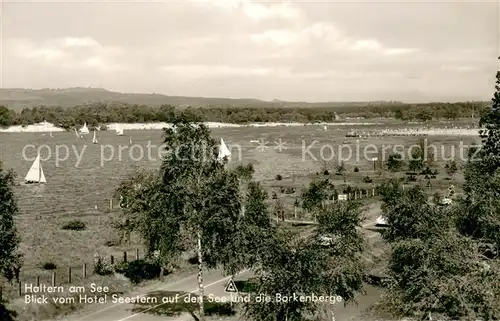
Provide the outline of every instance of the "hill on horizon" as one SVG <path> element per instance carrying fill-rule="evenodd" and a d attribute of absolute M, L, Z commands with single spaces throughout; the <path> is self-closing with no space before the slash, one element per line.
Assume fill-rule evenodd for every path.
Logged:
<path fill-rule="evenodd" d="M 42 105 L 49 106 L 72 107 L 97 102 L 149 105 L 160 105 L 164 104 L 185 107 L 189 106 L 198 107 L 218 106 L 223 107 L 266 107 L 270 108 L 274 107 L 279 108 L 306 107 L 330 107 L 353 106 L 399 104 L 403 102 L 388 101 L 366 102 L 316 102 L 312 103 L 304 102 L 292 102 L 277 100 L 269 101 L 265 101 L 257 99 L 243 98 L 238 99 L 232 98 L 212 98 L 177 96 L 171 96 L 153 93 L 152 94 L 140 93 L 125 93 L 115 92 L 100 88 L 93 88 L 75 87 L 73 88 L 61 88 L 53 89 L 49 88 L 37 89 L 9 88 L 0 88 L 0 104 L 16 111 Z"/>

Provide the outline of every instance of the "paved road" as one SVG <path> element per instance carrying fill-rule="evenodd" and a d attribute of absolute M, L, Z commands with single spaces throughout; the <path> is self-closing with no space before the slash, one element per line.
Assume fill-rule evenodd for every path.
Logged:
<path fill-rule="evenodd" d="M 163 315 L 156 315 L 152 314 L 153 310 L 159 310 L 171 303 L 161 304 L 160 301 L 159 306 L 151 305 L 149 311 L 146 310 L 141 313 L 135 312 L 133 304 L 126 304 L 112 303 L 104 304 L 94 311 L 90 312 L 81 311 L 79 315 L 71 315 L 59 320 L 68 321 L 160 321 L 171 321 L 169 320 L 183 321 L 192 320 L 188 313 L 170 317 Z M 141 293 L 144 297 L 152 296 L 152 293 L 157 291 L 189 293 L 196 294 L 198 290 L 197 287 L 197 275 L 193 275 L 171 283 L 161 283 L 156 288 L 152 289 L 146 293 Z M 218 296 L 228 295 L 223 290 L 229 279 L 229 277 L 224 276 L 220 270 L 206 271 L 204 275 L 205 295 L 212 294 Z M 374 226 L 374 219 L 379 215 L 381 203 L 377 202 L 369 205 L 365 211 L 367 218 L 364 228 Z M 235 280 L 242 279 L 247 279 L 252 276 L 251 272 L 245 271 L 236 276 Z M 313 229 L 313 227 L 301 233 L 301 238 L 309 235 Z M 366 231 L 368 239 L 376 236 L 378 233 L 370 231 Z"/>

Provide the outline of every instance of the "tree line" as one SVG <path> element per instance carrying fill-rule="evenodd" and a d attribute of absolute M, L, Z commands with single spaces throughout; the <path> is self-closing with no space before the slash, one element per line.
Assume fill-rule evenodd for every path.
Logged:
<path fill-rule="evenodd" d="M 272 107 L 222 107 L 218 106 L 198 107 L 179 107 L 168 105 L 154 106 L 118 103 L 95 102 L 80 106 L 67 108 L 42 106 L 22 109 L 21 113 L 0 105 L 0 126 L 25 125 L 46 121 L 66 129 L 81 125 L 85 122 L 91 126 L 97 126 L 101 124 L 117 122 L 126 123 L 149 122 L 171 122 L 176 118 L 182 117 L 192 120 L 210 122 L 221 122 L 241 124 L 255 122 L 330 122 L 335 121 L 337 116 L 353 118 L 393 118 L 408 121 L 426 121 L 434 119 L 452 120 L 462 118 L 478 117 L 491 105 L 487 102 L 434 103 L 420 104 L 393 103 L 385 105 L 366 104 L 362 106 L 318 107 Z"/>

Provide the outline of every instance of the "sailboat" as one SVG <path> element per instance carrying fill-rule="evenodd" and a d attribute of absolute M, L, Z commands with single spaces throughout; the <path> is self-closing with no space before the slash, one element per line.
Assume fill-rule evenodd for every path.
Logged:
<path fill-rule="evenodd" d="M 94 130 L 93 134 L 94 132 L 94 134 L 92 142 L 94 144 L 98 144 L 98 140 L 96 136 L 96 131 Z"/>
<path fill-rule="evenodd" d="M 88 134 L 90 133 L 86 123 L 86 121 L 83 126 L 80 130 L 80 133 L 83 134 Z"/>
<path fill-rule="evenodd" d="M 132 145 L 132 140 L 130 136 L 129 139 L 129 144 Z"/>
<path fill-rule="evenodd" d="M 53 137 L 53 136 L 52 132 L 49 132 L 49 136 L 52 137 Z"/>
<path fill-rule="evenodd" d="M 46 183 L 46 179 L 40 162 L 40 154 L 38 154 L 27 174 L 24 180 L 26 184 L 42 183 Z"/>
<path fill-rule="evenodd" d="M 231 156 L 231 153 L 225 143 L 223 139 L 221 137 L 221 142 L 219 147 L 219 151 L 218 158 L 220 160 L 225 159 L 223 158 L 228 157 L 228 160 Z"/>
<path fill-rule="evenodd" d="M 327 126 L 325 124 L 324 129 L 324 131 L 327 131 Z"/>
<path fill-rule="evenodd" d="M 117 126 L 116 129 L 116 135 L 119 136 L 123 136 L 124 132 L 123 134 L 123 129 L 121 127 Z"/>

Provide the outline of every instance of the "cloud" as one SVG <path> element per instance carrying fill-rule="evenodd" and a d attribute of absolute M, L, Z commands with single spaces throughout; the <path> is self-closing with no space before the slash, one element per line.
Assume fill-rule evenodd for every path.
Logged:
<path fill-rule="evenodd" d="M 185 78 L 209 78 L 214 77 L 243 76 L 265 76 L 271 73 L 270 69 L 255 67 L 257 68 L 241 67 L 235 67 L 224 65 L 172 65 L 162 67 L 161 70 L 167 75 Z"/>
<path fill-rule="evenodd" d="M 291 19 L 298 19 L 302 17 L 302 12 L 299 7 L 287 2 L 266 4 L 258 3 L 247 0 L 209 0 L 204 2 L 216 7 L 227 10 L 238 11 L 247 17 L 255 20 L 280 18 Z"/>
<path fill-rule="evenodd" d="M 302 16 L 302 11 L 295 7 L 289 4 L 284 3 L 280 4 L 272 4 L 268 6 L 262 5 L 262 4 L 246 2 L 243 6 L 243 11 L 245 15 L 253 19 L 259 20 L 262 19 L 283 18 L 290 19 L 300 19 Z"/>
<path fill-rule="evenodd" d="M 496 5 L 491 3 L 412 2 L 341 2 L 220 0 L 178 2 L 180 1 L 147 2 L 128 1 L 80 3 L 35 3 L 21 2 L 9 3 L 3 15 L 3 85 L 14 87 L 62 87 L 94 84 L 97 80 L 104 87 L 121 91 L 154 92 L 179 95 L 272 98 L 287 100 L 350 100 L 389 99 L 416 100 L 430 97 L 434 100 L 451 96 L 489 99 L 492 89 L 498 54 Z"/>
<path fill-rule="evenodd" d="M 250 35 L 251 40 L 262 45 L 288 46 L 298 51 L 311 50 L 319 49 L 321 51 L 326 49 L 331 51 L 358 52 L 369 54 L 377 53 L 385 55 L 397 55 L 410 54 L 419 50 L 415 48 L 394 48 L 386 46 L 375 39 L 356 39 L 341 31 L 332 24 L 324 22 L 318 22 L 296 31 L 284 29 L 267 30 L 261 33 Z"/>
<path fill-rule="evenodd" d="M 62 38 L 52 39 L 41 42 L 37 42 L 27 39 L 17 39 L 11 40 L 7 43 L 5 51 L 7 56 L 10 54 L 19 58 L 30 60 L 35 63 L 62 68 L 73 69 L 90 68 L 101 71 L 113 71 L 121 68 L 112 59 L 122 51 L 119 48 L 102 46 L 96 41 L 90 37 L 66 37 Z"/>

